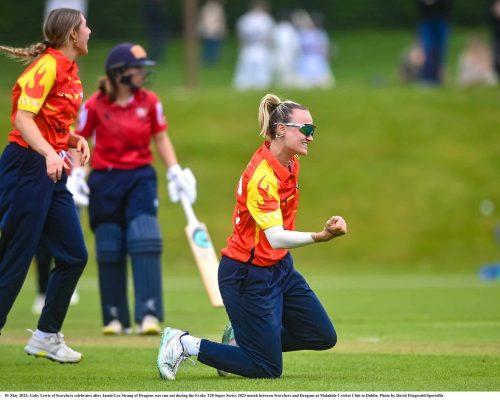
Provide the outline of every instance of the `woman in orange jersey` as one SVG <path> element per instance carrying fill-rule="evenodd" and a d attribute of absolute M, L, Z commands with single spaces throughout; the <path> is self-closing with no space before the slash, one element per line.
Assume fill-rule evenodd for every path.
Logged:
<path fill-rule="evenodd" d="M 24 60 L 31 63 L 14 84 L 11 118 L 13 129 L 9 134 L 9 142 L 0 159 L 0 330 L 5 325 L 8 314 L 21 288 L 36 250 L 40 243 L 46 246 L 55 257 L 55 267 L 50 276 L 44 306 L 36 329 L 25 348 L 27 354 L 67 363 L 80 362 L 82 355 L 65 344 L 61 329 L 72 294 L 87 262 L 87 252 L 74 200 L 66 187 L 67 172 L 72 160 L 67 156 L 68 148 L 73 148 L 80 152 L 82 165 L 89 160 L 89 149 L 85 139 L 72 133 L 70 129 L 84 96 L 75 60 L 88 52 L 87 43 L 91 32 L 83 15 L 75 9 L 55 9 L 47 16 L 43 28 L 45 41 L 24 49 L 0 46 L 0 51 L 14 58 Z"/>
<path fill-rule="evenodd" d="M 282 375 L 282 352 L 301 350 L 324 350 L 333 347 L 337 340 L 336 332 L 324 308 L 301 274 L 294 267 L 293 260 L 288 249 L 319 242 L 326 242 L 347 232 L 346 222 L 339 216 L 330 217 L 320 232 L 300 232 L 295 230 L 295 219 L 299 198 L 298 183 L 299 161 L 297 155 L 305 156 L 312 141 L 315 128 L 311 115 L 307 108 L 292 101 L 283 101 L 270 93 L 261 100 L 259 114 L 261 133 L 266 139 L 265 143 L 255 152 L 242 175 L 236 189 L 236 206 L 233 217 L 234 230 L 222 252 L 218 276 L 220 290 L 230 321 L 223 334 L 222 344 L 194 337 L 179 329 L 165 328 L 156 362 L 162 379 L 175 379 L 179 364 L 190 356 L 198 356 L 198 361 L 215 368 L 222 377 L 230 373 L 252 378 L 276 378 Z"/>

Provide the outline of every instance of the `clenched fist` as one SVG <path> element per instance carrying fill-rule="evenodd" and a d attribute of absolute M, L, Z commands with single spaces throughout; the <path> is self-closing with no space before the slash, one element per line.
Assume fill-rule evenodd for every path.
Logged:
<path fill-rule="evenodd" d="M 347 226 L 345 220 L 340 216 L 333 216 L 326 222 L 325 226 L 321 232 L 313 233 L 312 237 L 315 242 L 326 242 L 336 237 L 341 236 L 347 233 Z"/>

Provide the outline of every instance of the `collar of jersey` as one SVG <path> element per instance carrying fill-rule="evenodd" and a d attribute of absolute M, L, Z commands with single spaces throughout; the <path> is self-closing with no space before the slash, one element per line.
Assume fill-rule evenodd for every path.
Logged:
<path fill-rule="evenodd" d="M 275 156 L 269 151 L 270 141 L 266 141 L 261 147 L 261 153 L 264 159 L 269 162 L 272 168 L 278 176 L 282 181 L 286 181 L 291 175 L 295 175 L 297 168 L 297 163 L 298 161 L 296 155 L 292 159 L 294 166 L 291 173 L 288 168 L 284 167 Z"/>
<path fill-rule="evenodd" d="M 54 57 L 66 72 L 72 69 L 75 69 L 76 73 L 78 71 L 78 67 L 75 61 L 70 61 L 63 53 L 56 49 L 52 48 L 49 47 L 46 51 L 46 52 Z"/>

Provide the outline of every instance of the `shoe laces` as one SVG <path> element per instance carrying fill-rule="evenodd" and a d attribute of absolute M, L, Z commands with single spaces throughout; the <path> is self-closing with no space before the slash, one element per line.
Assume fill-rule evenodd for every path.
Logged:
<path fill-rule="evenodd" d="M 64 350 L 68 353 L 72 353 L 75 351 L 65 344 L 64 336 L 61 332 L 57 332 L 57 333 L 51 335 L 41 340 L 46 340 L 49 344 L 58 345 L 60 349 Z M 26 329 L 33 335 L 34 335 L 34 331 L 30 329 Z M 37 338 L 40 339 L 42 338 Z"/>
<path fill-rule="evenodd" d="M 168 363 L 166 360 L 166 356 L 162 362 L 163 365 L 171 368 L 174 372 L 174 374 L 178 372 L 177 371 L 180 365 L 186 360 L 188 360 L 194 364 L 196 364 L 196 362 L 189 357 L 191 356 L 186 355 L 186 353 L 181 341 L 180 338 L 188 333 L 184 333 L 179 339 L 179 344 L 182 350 L 181 354 L 178 356 L 173 364 Z M 170 349 L 171 352 L 175 351 L 174 349 Z"/>

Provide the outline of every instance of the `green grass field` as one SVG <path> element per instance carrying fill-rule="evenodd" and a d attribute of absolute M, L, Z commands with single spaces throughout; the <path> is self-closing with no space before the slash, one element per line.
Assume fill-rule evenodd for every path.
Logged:
<path fill-rule="evenodd" d="M 377 31 L 340 33 L 334 37 L 341 51 L 332 63 L 339 86 L 331 90 L 299 91 L 272 89 L 276 94 L 302 102 L 310 108 L 318 130 L 307 158 L 302 158 L 301 201 L 297 223 L 298 230 L 317 230 L 331 213 L 345 216 L 350 234 L 331 243 L 294 250 L 297 268 L 304 274 L 330 314 L 339 335 L 338 345 L 330 351 L 289 353 L 284 355 L 284 374 L 280 380 L 251 380 L 235 377 L 222 379 L 209 367 L 185 363 L 174 383 L 159 380 L 155 365 L 159 338 L 129 336 L 110 338 L 102 337 L 92 236 L 85 212 L 82 220 L 91 258 L 79 286 L 82 301 L 70 309 L 63 331 L 69 344 L 85 355 L 80 365 L 64 365 L 27 357 L 22 350 L 37 322 L 30 311 L 36 288 L 32 270 L 0 336 L 0 390 L 70 391 L 500 391 L 500 281 L 481 282 L 476 274 L 481 265 L 500 260 L 500 250 L 492 232 L 500 220 L 498 209 L 490 217 L 479 214 L 480 201 L 488 198 L 500 207 L 499 156 L 500 97 L 498 87 L 461 89 L 454 84 L 456 54 L 472 31 L 454 30 L 448 59 L 447 84 L 437 91 L 398 83 L 396 68 L 401 51 L 412 39 L 411 32 Z M 183 88 L 182 53 L 178 42 L 170 44 L 168 62 L 157 67 L 153 86 L 164 102 L 172 139 L 182 165 L 191 167 L 198 180 L 199 198 L 195 206 L 199 218 L 206 222 L 216 247 L 221 249 L 229 233 L 234 189 L 244 166 L 259 143 L 256 109 L 263 92 L 237 93 L 230 88 L 235 52 L 234 43 L 230 43 L 219 68 L 201 71 L 199 88 L 193 91 Z M 167 325 L 190 330 L 192 334 L 218 341 L 226 320 L 225 311 L 210 308 L 183 232 L 185 221 L 180 206 L 169 203 L 163 182 L 163 169 L 158 165 L 160 206 L 159 215 L 164 237 L 164 289 Z M 9 127 L 10 89 L 22 67 L 4 58 L 0 60 L 0 143 L 5 143 Z M 82 75 L 88 96 L 94 87 L 110 45 L 93 41 L 87 58 L 82 60 Z"/>
<path fill-rule="evenodd" d="M 278 380 L 250 380 L 238 377 L 219 378 L 214 370 L 201 364 L 193 365 L 187 362 L 181 366 L 176 382 L 160 381 L 155 364 L 159 338 L 131 336 L 109 338 L 101 336 L 95 279 L 87 273 L 80 283 L 81 303 L 71 307 L 64 331 L 70 344 L 84 353 L 84 360 L 78 365 L 63 365 L 25 355 L 22 349 L 29 336 L 24 328 L 33 326 L 35 318 L 29 313 L 33 291 L 27 288 L 13 309 L 7 329 L 1 339 L 0 384 L 1 390 L 100 391 L 403 391 L 498 391 L 500 387 L 500 341 L 499 286 L 482 283 L 465 274 L 365 274 L 360 276 L 313 273 L 305 270 L 306 276 L 326 306 L 339 332 L 339 343 L 333 350 L 322 352 L 300 352 L 284 354 L 284 376 Z M 218 341 L 225 319 L 225 311 L 211 309 L 193 267 L 185 264 L 185 271 L 174 274 L 166 274 L 165 283 L 167 322 L 172 325 L 189 329 L 194 334 Z"/>

